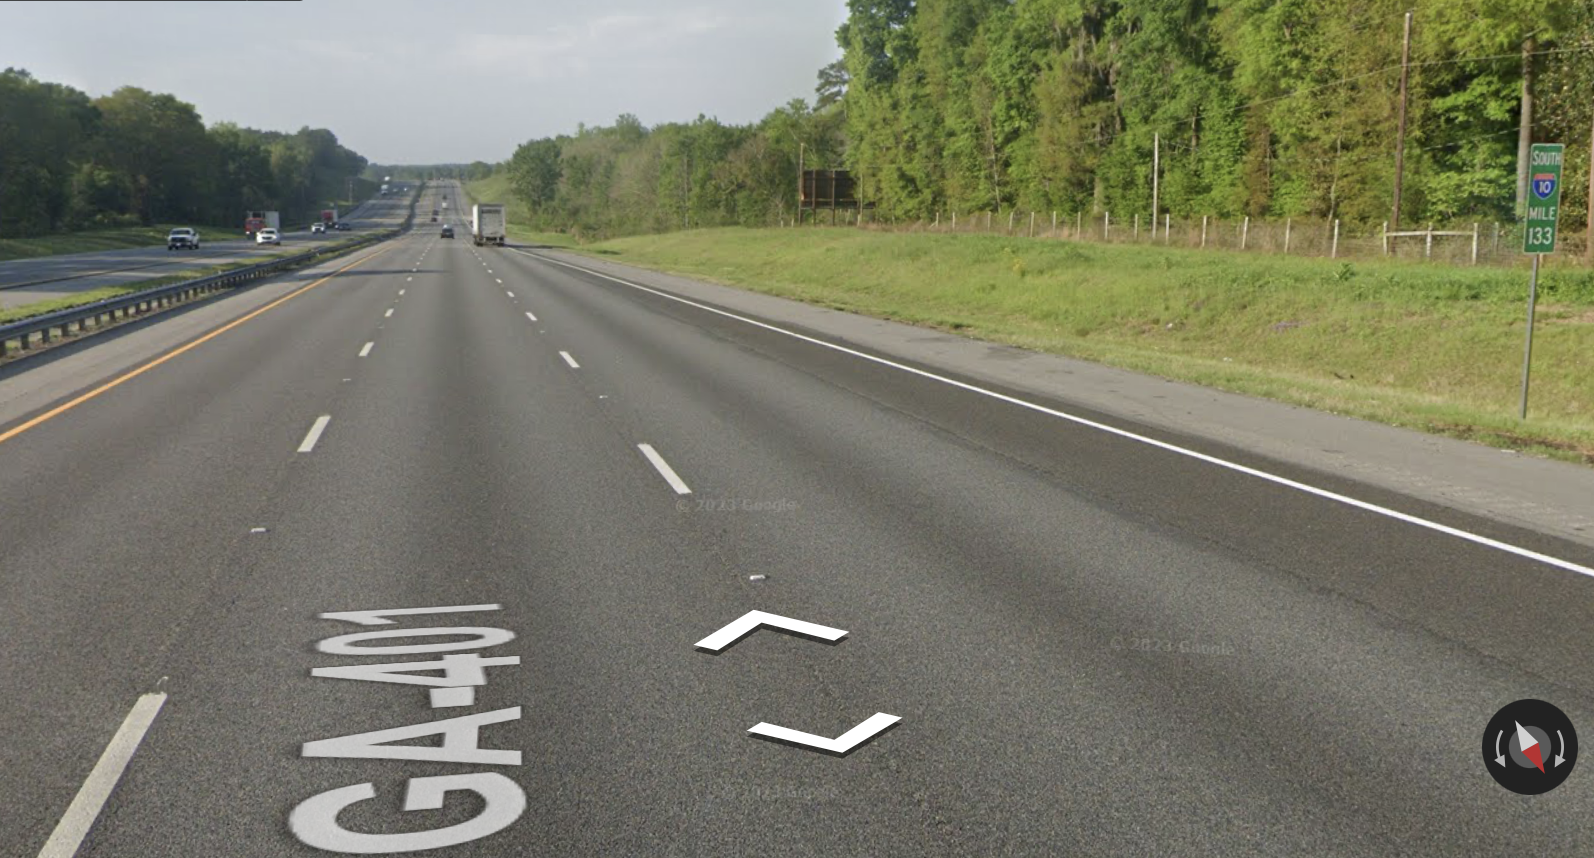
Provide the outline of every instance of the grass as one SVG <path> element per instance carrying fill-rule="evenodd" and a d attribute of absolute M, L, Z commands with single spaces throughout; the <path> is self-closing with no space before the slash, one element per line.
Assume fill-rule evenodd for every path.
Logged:
<path fill-rule="evenodd" d="M 300 252 L 300 248 L 285 248 L 279 251 L 230 261 L 224 264 L 191 268 L 153 278 L 140 280 L 73 293 L 65 297 L 30 303 L 8 308 L 0 308 L 0 325 L 164 286 L 234 270 Z M 329 251 L 363 240 L 360 235 L 353 235 L 328 246 Z"/>
<path fill-rule="evenodd" d="M 243 238 L 243 217 L 240 211 L 238 223 L 228 226 L 207 226 L 188 223 L 159 224 L 147 227 L 129 227 L 53 234 L 31 238 L 0 238 L 0 262 L 64 254 L 165 245 L 169 231 L 174 227 L 191 226 L 200 232 L 202 242 L 226 240 Z M 352 210 L 364 200 L 334 202 L 341 215 Z M 304 224 L 284 224 L 285 229 L 308 226 Z"/>
<path fill-rule="evenodd" d="M 154 279 L 137 281 L 128 284 L 103 287 L 76 293 L 66 297 L 31 303 L 9 308 L 0 308 L 0 324 L 4 324 L 167 285 L 220 273 L 264 260 L 263 258 L 232 264 L 191 269 Z"/>
<path fill-rule="evenodd" d="M 880 232 L 854 229 L 729 229 L 624 238 L 577 247 L 610 259 L 853 312 L 1084 359 L 1252 395 L 1594 465 L 1594 270 L 1548 266 L 1541 279 L 1529 420 L 1516 420 L 1525 325 L 1526 275 L 1523 271 L 1390 261 L 1352 262 L 1231 252 L 1131 247 L 999 237 Z M 517 227 L 510 234 L 520 240 L 549 238 Z"/>
<path fill-rule="evenodd" d="M 12 238 L 0 239 L 0 261 L 7 261 L 64 254 L 123 249 L 150 246 L 164 246 L 170 229 L 180 226 L 194 226 L 201 235 L 201 242 L 242 237 L 241 227 L 234 229 L 218 227 L 195 226 L 191 224 L 163 224 L 146 227 L 126 227 L 70 233 L 61 233 L 31 238 Z"/>

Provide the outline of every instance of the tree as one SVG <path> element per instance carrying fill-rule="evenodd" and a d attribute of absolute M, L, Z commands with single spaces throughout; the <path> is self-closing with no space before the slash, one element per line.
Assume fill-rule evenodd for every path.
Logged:
<path fill-rule="evenodd" d="M 535 211 L 552 203 L 556 197 L 562 172 L 560 142 L 552 139 L 542 139 L 525 143 L 518 147 L 509 162 L 509 171 L 512 189 L 516 196 L 531 209 Z"/>

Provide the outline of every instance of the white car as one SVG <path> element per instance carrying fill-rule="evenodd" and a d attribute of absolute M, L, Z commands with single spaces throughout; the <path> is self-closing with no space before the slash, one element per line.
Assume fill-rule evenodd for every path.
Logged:
<path fill-rule="evenodd" d="M 256 233 L 256 240 L 257 244 L 264 244 L 281 245 L 281 239 L 277 230 L 269 227 L 262 229 Z"/>
<path fill-rule="evenodd" d="M 316 222 L 311 225 L 311 234 L 324 234 L 326 231 L 326 225 L 322 222 Z"/>
<path fill-rule="evenodd" d="M 198 250 L 200 246 L 200 235 L 191 228 L 174 228 L 168 234 L 168 250 L 185 249 Z"/>

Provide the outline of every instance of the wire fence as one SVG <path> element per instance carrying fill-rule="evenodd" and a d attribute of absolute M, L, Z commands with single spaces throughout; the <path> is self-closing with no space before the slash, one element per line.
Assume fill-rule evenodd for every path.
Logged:
<path fill-rule="evenodd" d="M 1392 231 L 1387 223 L 1369 226 L 1322 218 L 1293 218 L 1277 219 L 1161 216 L 1158 220 L 1143 214 L 1020 211 L 940 212 L 933 219 L 905 222 L 877 219 L 871 212 L 843 211 L 828 213 L 821 211 L 805 217 L 802 225 L 836 225 L 888 230 L 958 234 L 988 234 L 1030 238 L 1291 255 L 1337 259 L 1392 258 L 1427 261 L 1438 264 L 1511 266 L 1527 263 L 1531 258 L 1522 252 L 1522 228 L 1519 222 L 1463 221 L 1408 224 Z M 1546 258 L 1547 263 L 1589 265 L 1586 232 L 1562 229 L 1557 238 L 1557 252 Z M 794 226 L 790 218 L 781 218 L 779 226 Z"/>

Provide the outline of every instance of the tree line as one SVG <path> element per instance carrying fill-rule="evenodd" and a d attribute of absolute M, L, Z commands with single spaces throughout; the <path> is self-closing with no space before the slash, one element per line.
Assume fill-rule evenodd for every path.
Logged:
<path fill-rule="evenodd" d="M 0 74 L 0 237 L 27 237 L 58 231 L 171 222 L 241 227 L 245 210 L 278 210 L 288 222 L 303 219 L 328 201 L 346 198 L 347 180 L 362 173 L 367 159 L 342 146 L 330 130 L 303 128 L 293 134 L 255 130 L 224 122 L 207 127 L 194 107 L 173 96 L 127 86 L 95 99 L 72 87 L 36 79 L 25 70 L 9 68 Z M 358 178 L 356 198 L 370 195 L 370 182 Z"/>
<path fill-rule="evenodd" d="M 513 195 L 527 207 L 536 226 L 599 235 L 653 232 L 682 227 L 737 224 L 762 225 L 793 216 L 799 161 L 814 167 L 836 166 L 842 158 L 844 114 L 822 98 L 818 109 L 799 99 L 773 111 L 756 123 L 734 126 L 702 115 L 692 122 L 673 122 L 646 128 L 635 115 L 625 114 L 609 127 L 580 127 L 576 134 L 530 141 L 518 147 L 511 158 L 494 169 L 507 172 Z"/>
<path fill-rule="evenodd" d="M 1511 219 L 1519 203 L 1518 152 L 1524 117 L 1532 140 L 1568 142 L 1562 224 L 1579 227 L 1587 200 L 1590 131 L 1594 115 L 1594 0 L 1043 0 L 848 0 L 848 18 L 836 33 L 843 59 L 821 70 L 816 104 L 795 101 L 746 126 L 706 118 L 645 128 L 634 118 L 523 144 L 499 166 L 539 226 L 609 234 L 662 230 L 686 225 L 767 224 L 792 215 L 799 158 L 810 168 L 851 168 L 881 218 L 930 220 L 937 212 L 1024 210 L 1123 214 L 1152 212 L 1154 161 L 1158 210 L 1177 216 L 1326 217 L 1372 226 L 1391 218 L 1406 11 L 1414 12 L 1409 54 L 1401 218 L 1406 222 Z"/>

